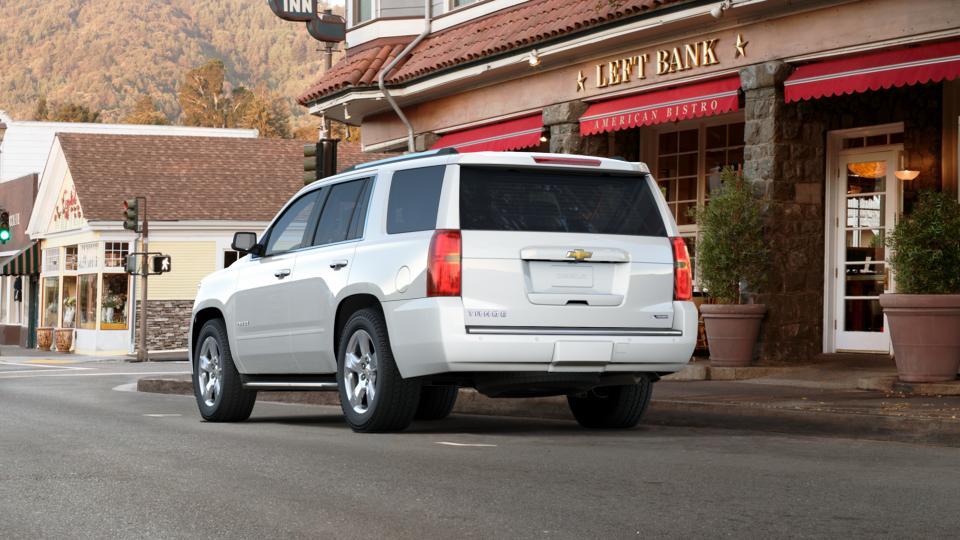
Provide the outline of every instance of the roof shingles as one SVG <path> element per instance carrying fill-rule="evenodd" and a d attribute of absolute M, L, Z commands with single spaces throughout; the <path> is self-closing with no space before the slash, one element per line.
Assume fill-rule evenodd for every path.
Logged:
<path fill-rule="evenodd" d="M 620 0 L 615 2 L 604 0 L 529 0 L 518 5 L 430 35 L 415 48 L 410 55 L 389 74 L 387 82 L 397 84 L 463 63 L 525 47 L 566 34 L 641 14 L 664 5 L 680 3 L 685 0 Z M 307 105 L 324 96 L 349 87 L 361 87 L 374 85 L 380 67 L 400 52 L 404 45 L 398 44 L 367 48 L 345 57 L 299 98 L 301 105 Z"/>

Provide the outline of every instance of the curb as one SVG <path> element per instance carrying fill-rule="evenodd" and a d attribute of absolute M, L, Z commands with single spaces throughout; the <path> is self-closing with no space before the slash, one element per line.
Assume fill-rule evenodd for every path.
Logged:
<path fill-rule="evenodd" d="M 899 381 L 897 376 L 885 376 L 883 377 L 867 377 L 859 379 L 856 388 L 863 390 L 926 396 L 960 396 L 960 380 L 936 383 L 911 383 Z"/>
<path fill-rule="evenodd" d="M 743 404 L 686 400 L 657 400 L 655 396 L 641 423 L 649 425 L 688 427 L 701 427 L 770 432 L 788 435 L 814 435 L 956 446 L 960 446 L 960 422 L 933 417 L 912 417 L 763 406 L 756 404 Z M 502 398 L 489 398 L 472 389 L 462 389 L 453 413 L 464 414 L 574 420 L 563 396 L 518 399 Z M 331 406 L 340 406 L 338 393 L 334 392 L 260 392 L 257 400 Z M 137 383 L 137 390 L 141 392 L 188 395 L 193 395 L 192 381 L 167 378 L 142 378 Z"/>

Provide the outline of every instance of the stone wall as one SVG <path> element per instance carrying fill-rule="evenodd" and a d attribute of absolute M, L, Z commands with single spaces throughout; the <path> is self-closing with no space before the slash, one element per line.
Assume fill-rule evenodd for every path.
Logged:
<path fill-rule="evenodd" d="M 941 85 L 923 85 L 786 104 L 783 100 L 782 82 L 789 73 L 789 67 L 778 62 L 748 67 L 740 73 L 745 96 L 745 177 L 752 182 L 763 201 L 765 220 L 764 232 L 773 254 L 767 269 L 767 281 L 762 289 L 751 291 L 752 300 L 769 306 L 759 345 L 761 360 L 770 363 L 803 361 L 822 352 L 824 284 L 824 218 L 827 132 L 832 130 L 855 128 L 902 121 L 905 125 L 904 146 L 909 166 L 921 170 L 921 179 L 905 189 L 906 208 L 918 189 L 940 189 Z"/>
<path fill-rule="evenodd" d="M 189 330 L 190 318 L 193 304 L 193 300 L 148 300 L 148 313 L 147 349 L 151 351 L 186 349 Z M 140 301 L 137 300 L 137 314 L 139 315 Z M 140 348 L 138 336 L 135 340 L 136 347 Z M 139 323 L 136 331 L 139 331 Z"/>

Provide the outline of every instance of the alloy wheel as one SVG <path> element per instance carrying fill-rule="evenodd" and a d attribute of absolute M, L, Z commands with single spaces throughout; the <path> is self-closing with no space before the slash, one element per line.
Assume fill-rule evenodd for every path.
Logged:
<path fill-rule="evenodd" d="M 364 414 L 371 408 L 377 396 L 377 373 L 378 367 L 377 356 L 373 341 L 369 333 L 361 329 L 353 333 L 348 342 L 344 362 L 344 382 L 346 395 L 353 410 L 359 414 Z"/>
<path fill-rule="evenodd" d="M 218 342 L 213 336 L 209 336 L 202 342 L 198 363 L 198 381 L 203 401 L 209 407 L 213 407 L 222 391 L 223 381 L 222 360 Z"/>

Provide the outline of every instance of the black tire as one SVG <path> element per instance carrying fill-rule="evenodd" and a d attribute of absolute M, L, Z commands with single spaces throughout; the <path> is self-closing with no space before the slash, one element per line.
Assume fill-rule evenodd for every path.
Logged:
<path fill-rule="evenodd" d="M 580 425 L 587 428 L 600 429 L 624 429 L 636 426 L 648 406 L 652 393 L 652 383 L 649 378 L 643 377 L 638 384 L 632 385 L 599 387 L 582 394 L 568 395 L 568 404 L 574 416 Z"/>
<path fill-rule="evenodd" d="M 419 403 L 421 386 L 420 381 L 402 378 L 396 366 L 391 350 L 385 321 L 378 310 L 368 308 L 356 312 L 349 319 L 343 329 L 338 349 L 338 363 L 337 376 L 341 405 L 346 421 L 353 431 L 362 433 L 399 431 L 405 429 L 413 420 Z M 346 367 L 348 347 L 355 336 L 361 341 L 365 332 L 372 346 L 376 374 L 373 379 L 374 399 L 357 405 L 361 410 L 356 410 L 350 400 L 350 395 L 360 395 L 348 389 L 349 380 L 357 374 Z M 350 352 L 357 358 L 357 349 Z"/>
<path fill-rule="evenodd" d="M 233 362 L 224 322 L 220 319 L 214 319 L 205 323 L 199 333 L 193 357 L 193 385 L 200 414 L 205 420 L 213 422 L 236 422 L 248 419 L 253 409 L 256 399 L 256 391 L 243 389 L 240 375 Z M 205 398 L 200 378 L 209 377 L 208 373 L 200 368 L 201 356 L 205 353 L 210 358 L 211 344 L 215 344 L 219 361 L 220 390 L 210 399 Z"/>
<path fill-rule="evenodd" d="M 455 385 L 431 385 L 422 387 L 419 403 L 415 416 L 416 420 L 438 420 L 446 418 L 450 414 L 454 407 L 459 393 L 459 388 Z"/>

